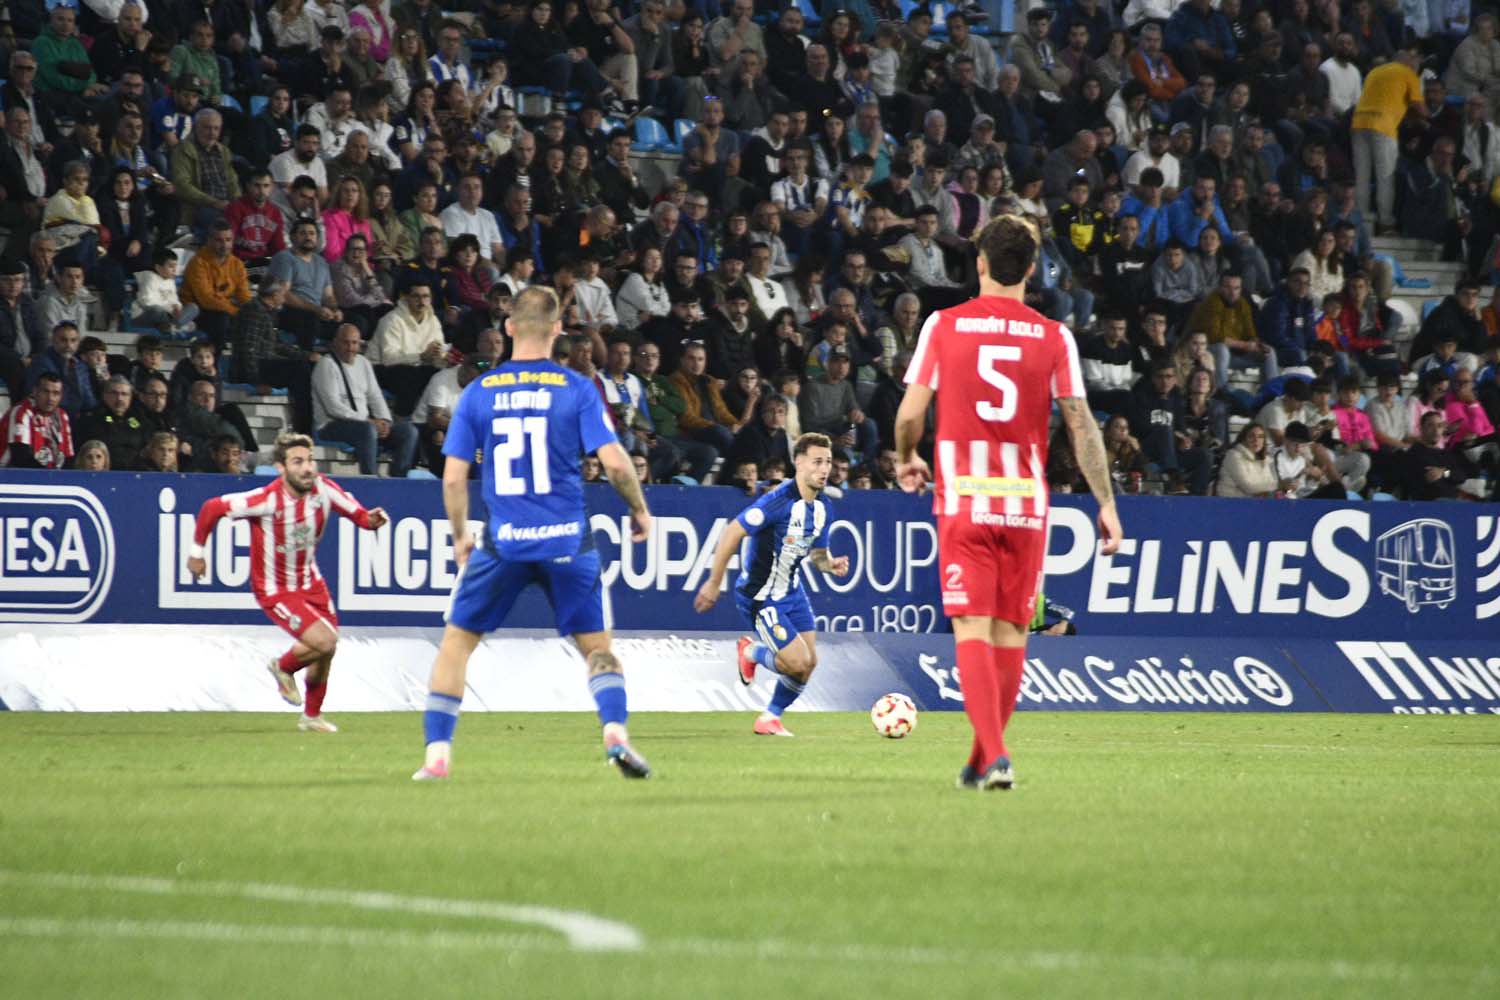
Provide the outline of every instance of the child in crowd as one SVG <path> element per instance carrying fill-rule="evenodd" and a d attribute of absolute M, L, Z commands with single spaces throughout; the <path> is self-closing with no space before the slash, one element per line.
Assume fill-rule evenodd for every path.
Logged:
<path fill-rule="evenodd" d="M 139 325 L 157 326 L 164 336 L 181 336 L 194 332 L 193 322 L 199 311 L 198 305 L 183 306 L 179 298 L 176 278 L 177 260 L 175 252 L 165 247 L 155 251 L 152 256 L 152 270 L 137 273 L 137 293 L 134 310 L 134 322 Z"/>

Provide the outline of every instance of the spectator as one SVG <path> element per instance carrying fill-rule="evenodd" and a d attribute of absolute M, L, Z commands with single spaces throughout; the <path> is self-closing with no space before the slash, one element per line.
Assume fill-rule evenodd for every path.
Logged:
<path fill-rule="evenodd" d="M 406 285 L 400 304 L 381 319 L 370 342 L 368 362 L 374 365 L 379 381 L 393 393 L 397 414 L 409 414 L 436 369 L 446 366 L 444 338 L 441 324 L 433 308 L 434 288 L 414 279 Z"/>
<path fill-rule="evenodd" d="M 270 257 L 286 248 L 284 219 L 281 214 L 271 203 L 272 180 L 270 173 L 263 169 L 256 169 L 250 173 L 244 194 L 230 205 L 225 217 L 233 229 L 233 251 L 236 257 L 252 266 L 263 266 Z"/>
<path fill-rule="evenodd" d="M 96 472 L 101 471 L 111 471 L 111 462 L 109 450 L 102 442 L 95 440 L 89 440 L 79 446 L 73 465 L 75 470 Z"/>
<path fill-rule="evenodd" d="M 1257 323 L 1259 340 L 1275 353 L 1279 368 L 1305 364 L 1315 338 L 1314 301 L 1310 293 L 1310 276 L 1307 268 L 1294 266 L 1285 281 L 1262 307 Z"/>
<path fill-rule="evenodd" d="M 1221 389 L 1231 369 L 1259 367 L 1263 383 L 1275 378 L 1279 373 L 1277 352 L 1261 341 L 1257 335 L 1249 302 L 1242 297 L 1242 278 L 1237 272 L 1226 272 L 1222 276 L 1217 290 L 1209 294 L 1194 310 L 1188 322 L 1188 329 L 1207 333 Z"/>
<path fill-rule="evenodd" d="M 368 242 L 362 234 L 354 233 L 345 243 L 342 257 L 331 266 L 330 273 L 336 304 L 346 321 L 354 323 L 366 337 L 373 333 L 376 323 L 393 307 L 385 286 L 390 280 L 388 276 L 377 273 L 369 258 Z"/>
<path fill-rule="evenodd" d="M 1311 449 L 1309 429 L 1299 421 L 1291 421 L 1285 428 L 1282 441 L 1272 452 L 1271 465 L 1277 480 L 1279 494 L 1289 498 L 1343 499 L 1345 491 L 1334 481 L 1330 481 L 1326 472 L 1314 459 Z"/>
<path fill-rule="evenodd" d="M 205 107 L 194 114 L 191 140 L 178 143 L 171 153 L 172 181 L 177 199 L 186 207 L 194 232 L 202 238 L 215 221 L 221 219 L 233 200 L 241 196 L 238 174 L 232 166 L 230 150 L 219 141 L 224 120 L 218 111 Z"/>
<path fill-rule="evenodd" d="M 184 306 L 180 301 L 176 279 L 177 257 L 174 251 L 167 249 L 153 251 L 150 270 L 139 271 L 136 276 L 137 286 L 133 324 L 154 326 L 165 335 L 193 332 L 195 321 L 200 311 L 197 305 Z"/>
<path fill-rule="evenodd" d="M 62 387 L 61 407 L 71 417 L 79 415 L 97 405 L 90 370 L 77 355 L 80 341 L 79 329 L 73 322 L 65 320 L 52 328 L 49 347 L 35 355 L 26 373 L 26 386 L 32 391 L 40 379 L 50 374 L 57 377 Z"/>
<path fill-rule="evenodd" d="M 835 347 L 827 354 L 825 372 L 822 377 L 808 381 L 799 400 L 801 431 L 826 433 L 833 440 L 835 446 L 850 456 L 860 455 L 866 464 L 873 463 L 879 446 L 879 431 L 858 406 L 853 386 L 849 381 L 852 359 L 847 348 Z"/>
<path fill-rule="evenodd" d="M 284 303 L 288 285 L 275 278 L 267 277 L 261 281 L 254 298 L 238 311 L 231 324 L 230 339 L 232 350 L 229 373 L 231 381 L 254 386 L 258 394 L 265 395 L 274 387 L 287 387 L 292 400 L 295 428 L 304 433 L 311 427 L 310 392 L 311 365 L 319 360 L 320 355 L 281 342 L 276 326 L 276 318 Z"/>
<path fill-rule="evenodd" d="M 185 402 L 178 407 L 175 416 L 178 436 L 184 453 L 192 458 L 192 468 L 197 471 L 213 471 L 212 458 L 213 442 L 227 436 L 244 444 L 233 424 L 217 412 L 217 387 L 214 381 L 201 377 L 191 383 Z"/>
<path fill-rule="evenodd" d="M 464 388 L 477 377 L 491 367 L 490 359 L 471 353 L 460 364 L 437 371 L 429 381 L 413 412 L 411 421 L 418 429 L 425 467 L 441 479 L 445 462 L 442 447 L 454 409 Z M 499 331 L 490 331 L 497 336 Z"/>
<path fill-rule="evenodd" d="M 1092 409 L 1109 413 L 1125 413 L 1130 406 L 1132 386 L 1136 379 L 1134 362 L 1135 350 L 1127 341 L 1127 320 L 1123 315 L 1111 314 L 1104 316 L 1102 335 L 1089 338 L 1079 352 L 1089 404 Z"/>
<path fill-rule="evenodd" d="M 70 323 L 80 332 L 88 327 L 88 305 L 91 300 L 87 298 L 84 289 L 84 270 L 77 262 L 65 261 L 57 264 L 54 269 L 55 279 L 38 297 L 36 302 L 37 316 L 43 329 L 52 330 L 62 323 Z"/>
<path fill-rule="evenodd" d="M 661 276 L 663 255 L 656 246 L 650 245 L 640 252 L 638 270 L 627 277 L 616 295 L 615 306 L 620 326 L 626 329 L 634 329 L 643 325 L 649 318 L 667 315 L 671 307 L 670 297 Z M 659 220 L 663 217 L 653 212 L 653 218 Z"/>
<path fill-rule="evenodd" d="M 317 341 L 329 339 L 343 320 L 333 288 L 330 268 L 325 258 L 317 252 L 318 226 L 310 219 L 302 218 L 291 226 L 292 246 L 273 256 L 267 274 L 288 284 L 285 303 L 278 318 L 279 327 L 295 335 L 303 349 L 310 349 Z"/>
<path fill-rule="evenodd" d="M 77 30 L 76 11 L 72 5 L 59 5 L 50 10 L 47 27 L 33 43 L 32 51 L 37 67 L 36 89 L 50 95 L 59 106 L 74 112 L 84 109 L 84 100 L 98 97 L 107 91 L 107 86 L 99 81 Z"/>
<path fill-rule="evenodd" d="M 1496 19 L 1492 13 L 1481 13 L 1473 19 L 1470 33 L 1458 44 L 1451 57 L 1444 79 L 1449 92 L 1465 98 L 1478 94 L 1491 99 L 1500 101 L 1500 43 L 1496 38 Z"/>
<path fill-rule="evenodd" d="M 692 440 L 711 445 L 720 454 L 726 453 L 741 426 L 725 404 L 715 379 L 706 374 L 708 352 L 701 342 L 687 341 L 681 348 L 679 368 L 670 378 L 684 402 L 684 409 L 678 418 L 679 429 Z"/>
<path fill-rule="evenodd" d="M 679 421 L 688 408 L 676 379 L 660 375 L 661 348 L 649 341 L 643 341 L 634 351 L 634 373 L 642 385 L 644 404 L 659 439 L 673 446 L 689 465 L 689 476 L 696 482 L 704 481 L 719 456 L 719 450 L 714 446 L 684 435 Z"/>
<path fill-rule="evenodd" d="M 1377 396 L 1367 401 L 1364 413 L 1369 419 L 1372 431 L 1381 449 L 1381 453 L 1389 458 L 1406 450 L 1415 438 L 1412 429 L 1414 422 L 1406 399 L 1400 395 L 1400 376 L 1393 372 L 1379 375 L 1377 379 Z"/>
<path fill-rule="evenodd" d="M 606 367 L 591 374 L 612 417 L 622 445 L 632 454 L 645 457 L 655 478 L 665 481 L 675 476 L 681 457 L 676 447 L 669 441 L 659 436 L 651 414 L 644 381 L 631 371 L 633 343 L 627 336 L 616 336 L 608 345 Z M 589 352 L 593 343 L 584 337 Z"/>
<path fill-rule="evenodd" d="M 331 263 L 343 258 L 345 244 L 354 235 L 364 236 L 367 248 L 372 235 L 369 219 L 370 215 L 369 204 L 364 187 L 357 178 L 346 176 L 339 181 L 333 193 L 333 197 L 323 218 L 324 239 L 322 252 L 325 259 Z"/>
<path fill-rule="evenodd" d="M 332 353 L 318 361 L 313 374 L 313 413 L 317 437 L 352 444 L 362 475 L 376 475 L 379 448 L 384 444 L 391 456 L 389 473 L 392 478 L 404 478 L 414 461 L 418 441 L 415 427 L 407 421 L 393 421 L 370 362 L 359 353 L 362 343 L 358 328 L 344 323 L 335 333 Z"/>
<path fill-rule="evenodd" d="M 1401 480 L 1402 490 L 1408 500 L 1457 500 L 1463 469 L 1461 456 L 1444 446 L 1445 418 L 1441 412 L 1432 409 L 1421 417 L 1418 437 L 1405 452 Z"/>
<path fill-rule="evenodd" d="M 478 344 L 482 334 L 489 330 L 500 331 L 504 329 L 504 323 L 509 313 L 512 295 L 510 287 L 497 282 L 489 287 L 485 296 L 486 308 L 473 310 L 464 315 L 456 332 L 451 333 L 453 349 L 466 354 L 479 350 Z M 502 347 L 496 353 L 493 360 L 497 363 L 508 355 L 508 347 L 502 334 L 500 339 Z"/>
<path fill-rule="evenodd" d="M 1221 497 L 1266 498 L 1275 496 L 1279 485 L 1275 471 L 1270 460 L 1266 430 L 1260 424 L 1252 423 L 1244 426 L 1239 433 L 1234 444 L 1226 454 L 1215 487 L 1215 493 Z"/>
<path fill-rule="evenodd" d="M 0 467 L 62 469 L 73 456 L 73 441 L 70 416 L 61 406 L 64 394 L 63 382 L 55 372 L 45 370 L 34 379 L 30 396 L 11 406 L 0 420 L 0 444 L 5 448 L 0 454 Z"/>
<path fill-rule="evenodd" d="M 184 445 L 172 431 L 159 431 L 152 434 L 147 446 L 130 468 L 135 471 L 174 473 L 178 472 L 178 455 Z"/>
<path fill-rule="evenodd" d="M 131 382 L 126 376 L 117 375 L 109 378 L 101 394 L 104 402 L 79 418 L 77 425 L 78 437 L 86 441 L 103 443 L 107 450 L 110 466 L 122 469 L 128 468 L 147 443 L 148 431 L 143 421 L 131 411 L 133 390 Z"/>
<path fill-rule="evenodd" d="M 251 132 L 249 155 L 253 163 L 264 165 L 257 169 L 266 169 L 284 154 L 293 149 L 296 129 L 290 114 L 291 98 L 289 89 L 284 85 L 278 84 L 272 88 L 265 108 L 253 118 L 250 124 Z"/>
<path fill-rule="evenodd" d="M 1375 207 L 1378 211 L 1377 235 L 1384 235 L 1395 228 L 1395 179 L 1397 160 L 1397 129 L 1408 114 L 1420 119 L 1427 117 L 1422 90 L 1416 72 L 1421 60 L 1420 50 L 1412 43 L 1397 50 L 1394 60 L 1377 67 L 1368 73 L 1351 121 L 1351 139 L 1353 147 L 1358 206 L 1366 219 L 1372 218 L 1372 183 L 1375 190 Z"/>
<path fill-rule="evenodd" d="M 211 228 L 207 243 L 190 261 L 184 275 L 182 296 L 185 304 L 197 306 L 200 310 L 196 322 L 199 330 L 211 338 L 216 346 L 222 347 L 226 340 L 229 323 L 240 307 L 251 299 L 248 276 L 244 263 L 232 253 L 234 234 L 232 227 L 221 218 Z"/>
<path fill-rule="evenodd" d="M 1479 307 L 1479 283 L 1466 277 L 1458 282 L 1454 293 L 1447 296 L 1422 322 L 1419 333 L 1410 345 L 1409 358 L 1418 359 L 1435 352 L 1442 338 L 1450 335 L 1459 352 L 1477 357 L 1485 352 L 1488 338 Z"/>
<path fill-rule="evenodd" d="M 1183 484 L 1196 496 L 1206 493 L 1212 477 L 1211 454 L 1194 443 L 1185 426 L 1182 394 L 1176 383 L 1176 367 L 1169 358 L 1154 362 L 1149 375 L 1140 379 L 1132 390 L 1128 412 L 1131 432 L 1141 443 L 1143 453 L 1169 475 L 1168 492 L 1179 492 Z"/>
<path fill-rule="evenodd" d="M 1163 303 L 1168 312 L 1170 326 L 1179 327 L 1203 293 L 1200 269 L 1187 259 L 1185 247 L 1180 241 L 1172 239 L 1151 267 L 1151 290 L 1154 297 Z"/>
<path fill-rule="evenodd" d="M 33 356 L 43 350 L 46 337 L 34 300 L 25 291 L 25 266 L 15 259 L 0 259 L 0 385 L 4 385 L 11 399 L 19 399 L 24 393 L 25 371 Z"/>

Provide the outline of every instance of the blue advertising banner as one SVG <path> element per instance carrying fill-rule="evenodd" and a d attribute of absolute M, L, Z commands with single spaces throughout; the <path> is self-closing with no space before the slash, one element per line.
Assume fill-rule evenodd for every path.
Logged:
<path fill-rule="evenodd" d="M 1358 504 L 1123 497 L 1120 502 L 1127 537 L 1114 557 L 1098 556 L 1092 501 L 1060 496 L 1052 511 L 1046 586 L 1049 598 L 1072 609 L 1083 637 L 1274 638 L 1276 642 L 1481 640 L 1493 637 L 1500 608 L 1500 520 L 1489 506 L 1461 504 Z M 0 470 L 0 622 L 257 623 L 263 620 L 249 591 L 249 524 L 224 521 L 208 547 L 209 577 L 194 581 L 184 567 L 197 509 L 211 495 L 253 488 L 264 480 L 204 475 L 49 473 Z M 748 501 L 734 489 L 648 487 L 655 523 L 648 542 L 632 543 L 624 507 L 606 486 L 590 492 L 591 517 L 618 628 L 725 631 L 742 627 L 728 599 L 702 617 L 691 609 L 724 526 Z M 914 634 L 948 630 L 940 607 L 939 560 L 929 500 L 891 492 L 860 491 L 835 501 L 830 548 L 851 560 L 851 574 L 840 580 L 809 570 L 806 579 L 821 631 Z M 366 532 L 338 518 L 324 537 L 318 556 L 343 621 L 351 625 L 437 626 L 454 578 L 451 542 L 437 482 L 365 479 L 347 483 L 364 505 L 385 507 L 393 521 L 379 532 Z M 514 627 L 546 628 L 552 620 L 539 594 L 516 606 Z"/>

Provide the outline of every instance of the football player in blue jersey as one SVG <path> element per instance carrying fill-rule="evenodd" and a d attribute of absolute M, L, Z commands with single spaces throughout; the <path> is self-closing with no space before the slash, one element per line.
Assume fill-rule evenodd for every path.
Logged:
<path fill-rule="evenodd" d="M 722 589 L 725 572 L 747 535 L 751 538 L 749 558 L 743 563 L 735 588 L 736 606 L 759 638 L 741 637 L 738 646 L 738 676 L 746 687 L 752 683 L 758 665 L 779 674 L 770 702 L 754 723 L 753 732 L 759 735 L 792 736 L 780 720 L 784 711 L 804 690 L 817 663 L 814 615 L 801 579 L 803 560 L 817 570 L 843 577 L 850 571 L 848 556 L 831 557 L 828 549 L 832 506 L 822 494 L 832 467 L 832 443 L 825 434 L 809 433 L 799 436 L 794 447 L 795 476 L 759 498 L 724 528 L 716 550 L 710 575 L 694 599 L 695 609 L 702 614 L 714 606 Z"/>
<path fill-rule="evenodd" d="M 559 634 L 571 636 L 587 663 L 588 682 L 602 724 L 606 759 L 628 777 L 645 778 L 651 773 L 647 762 L 630 745 L 626 729 L 627 705 L 622 665 L 611 649 L 607 601 L 584 505 L 580 456 L 596 453 L 610 481 L 629 507 L 635 541 L 646 540 L 651 520 L 634 468 L 591 381 L 550 361 L 553 343 L 561 329 L 558 298 L 550 288 L 533 285 L 517 294 L 506 327 L 515 345 L 511 360 L 469 385 L 459 399 L 444 441 L 443 494 L 459 570 L 445 618 L 447 626 L 433 666 L 425 715 L 426 760 L 414 780 L 446 779 L 450 768 L 452 740 L 464 688 L 467 662 L 483 634 L 500 627 L 522 590 L 534 583 L 541 587 L 553 607 Z M 468 474 L 471 464 L 480 458 L 488 519 L 481 539 L 469 534 Z"/>

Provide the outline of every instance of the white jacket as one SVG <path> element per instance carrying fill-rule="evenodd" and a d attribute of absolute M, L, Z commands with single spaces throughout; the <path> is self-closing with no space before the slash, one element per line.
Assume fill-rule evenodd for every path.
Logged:
<path fill-rule="evenodd" d="M 138 308 L 156 307 L 171 311 L 181 305 L 175 280 L 164 279 L 152 269 L 136 273 L 137 289 L 136 304 Z"/>
<path fill-rule="evenodd" d="M 430 309 L 424 321 L 418 322 L 403 301 L 380 320 L 368 347 L 367 356 L 373 365 L 420 365 L 422 352 L 432 343 L 442 344 L 444 340 L 442 328 L 435 312 Z"/>

